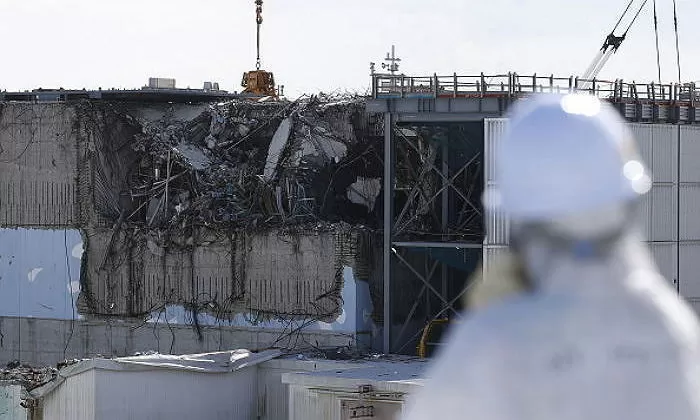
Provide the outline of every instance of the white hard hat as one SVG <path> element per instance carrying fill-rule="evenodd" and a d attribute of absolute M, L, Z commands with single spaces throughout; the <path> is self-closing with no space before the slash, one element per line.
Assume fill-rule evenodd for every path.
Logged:
<path fill-rule="evenodd" d="M 648 191 L 651 185 L 650 176 L 639 156 L 633 136 L 613 107 L 593 96 L 581 94 L 562 95 L 534 95 L 515 104 L 510 113 L 510 120 L 504 136 L 496 147 L 496 171 L 495 188 L 487 190 L 484 203 L 488 210 L 505 212 L 511 221 L 522 222 L 545 221 L 601 209 L 631 201 Z"/>

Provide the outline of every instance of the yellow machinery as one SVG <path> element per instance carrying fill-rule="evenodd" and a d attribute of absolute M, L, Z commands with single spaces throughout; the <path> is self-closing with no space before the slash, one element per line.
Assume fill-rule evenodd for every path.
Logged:
<path fill-rule="evenodd" d="M 433 354 L 432 348 L 440 344 L 442 336 L 450 322 L 451 321 L 447 318 L 431 320 L 424 328 L 417 348 L 417 355 L 421 358 L 426 358 Z"/>
<path fill-rule="evenodd" d="M 256 70 L 244 73 L 242 83 L 242 87 L 246 88 L 242 92 L 256 95 L 271 96 L 277 97 L 273 73 L 265 71 L 260 69 L 261 65 L 260 58 L 260 33 L 261 25 L 263 21 L 262 16 L 262 8 L 263 0 L 255 0 L 256 8 L 257 38 L 257 53 Z"/>
<path fill-rule="evenodd" d="M 276 96 L 276 92 L 273 73 L 262 70 L 257 70 L 248 72 L 243 74 L 242 86 L 245 88 L 243 92 L 257 95 L 272 96 Z"/>

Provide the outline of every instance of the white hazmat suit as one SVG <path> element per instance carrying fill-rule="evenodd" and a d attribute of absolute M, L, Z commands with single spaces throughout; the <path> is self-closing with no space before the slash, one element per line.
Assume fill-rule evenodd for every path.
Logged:
<path fill-rule="evenodd" d="M 519 293 L 507 287 L 509 295 L 497 297 L 487 305 L 482 304 L 451 330 L 444 346 L 428 370 L 424 389 L 409 397 L 403 419 L 554 420 L 681 420 L 700 419 L 700 330 L 695 316 L 666 280 L 660 276 L 633 222 L 635 199 L 649 190 L 649 175 L 636 153 L 633 140 L 614 108 L 587 95 L 545 95 L 527 99 L 513 108 L 509 128 L 498 149 L 500 163 L 497 172 L 497 188 L 487 192 L 484 204 L 489 211 L 505 211 L 511 221 L 511 254 L 521 263 L 523 276 L 511 279 L 491 279 L 487 273 L 485 282 L 511 281 L 521 285 Z"/>

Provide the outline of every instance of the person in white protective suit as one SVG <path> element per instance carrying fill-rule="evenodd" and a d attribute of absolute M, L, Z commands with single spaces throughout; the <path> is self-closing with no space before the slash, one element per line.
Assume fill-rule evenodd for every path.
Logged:
<path fill-rule="evenodd" d="M 650 189 L 650 176 L 638 155 L 632 135 L 612 106 L 588 95 L 537 95 L 517 103 L 510 114 L 509 126 L 498 148 L 495 188 L 486 192 L 484 202 L 487 211 L 502 211 L 510 218 L 510 253 L 503 264 L 490 269 L 469 300 L 473 309 L 449 331 L 446 343 L 429 366 L 423 389 L 408 397 L 402 418 L 408 420 L 440 419 L 510 420 L 521 419 L 544 420 L 671 420 L 700 419 L 700 331 L 695 315 L 657 270 L 634 223 L 638 199 Z"/>

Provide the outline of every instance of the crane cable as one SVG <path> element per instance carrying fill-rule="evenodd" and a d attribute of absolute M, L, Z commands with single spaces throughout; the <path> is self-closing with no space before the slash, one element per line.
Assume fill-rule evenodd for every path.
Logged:
<path fill-rule="evenodd" d="M 659 38 L 658 28 L 657 7 L 657 1 L 653 0 L 653 18 L 655 34 L 656 51 L 656 55 L 658 75 L 658 81 L 661 85 L 661 68 L 660 61 Z"/>
<path fill-rule="evenodd" d="M 641 13 L 648 1 L 644 0 L 637 9 L 633 17 L 627 25 L 623 33 L 618 37 L 615 33 L 624 19 L 628 16 L 628 13 L 637 0 L 630 0 L 612 30 L 606 38 L 598 54 L 591 63 L 584 73 L 582 77 L 586 81 L 583 86 L 585 90 L 590 84 L 589 79 L 594 79 L 611 56 L 617 51 Z"/>
<path fill-rule="evenodd" d="M 682 83 L 681 76 L 681 64 L 680 60 L 679 41 L 678 21 L 677 14 L 676 0 L 673 0 L 673 15 L 674 23 L 675 41 L 676 53 L 678 73 L 678 83 L 680 84 Z"/>
<path fill-rule="evenodd" d="M 644 8 L 644 7 L 648 1 L 649 0 L 644 0 L 644 1 L 639 8 L 636 13 L 634 17 L 627 27 L 625 31 L 622 36 L 625 38 L 630 29 L 637 19 Z"/>
<path fill-rule="evenodd" d="M 256 70 L 259 70 L 261 66 L 260 55 L 260 33 L 261 25 L 263 21 L 262 14 L 262 8 L 263 0 L 255 0 L 256 8 L 256 13 L 257 35 L 256 34 L 257 48 Z"/>
<path fill-rule="evenodd" d="M 681 183 L 681 158 L 682 154 L 681 150 L 682 142 L 682 131 L 680 121 L 677 121 L 677 128 L 678 144 L 677 148 L 676 165 L 677 189 L 676 193 L 677 205 L 677 224 L 676 228 L 677 240 L 680 241 L 681 227 L 680 229 L 681 205 L 680 207 L 681 199 L 680 187 Z M 673 0 L 673 12 L 675 39 L 676 54 L 678 74 L 678 82 L 679 86 L 678 95 L 679 97 L 682 90 L 681 68 L 679 44 L 678 22 L 677 15 L 676 0 Z M 676 291 L 680 296 L 680 265 L 681 261 L 680 254 L 680 244 L 678 241 L 676 251 Z M 694 94 L 692 90 L 690 94 Z"/>
<path fill-rule="evenodd" d="M 616 29 L 617 29 L 624 17 L 627 13 L 632 5 L 634 1 L 635 0 L 630 0 L 627 6 L 621 15 L 619 19 L 615 25 L 611 33 L 614 33 Z"/>

